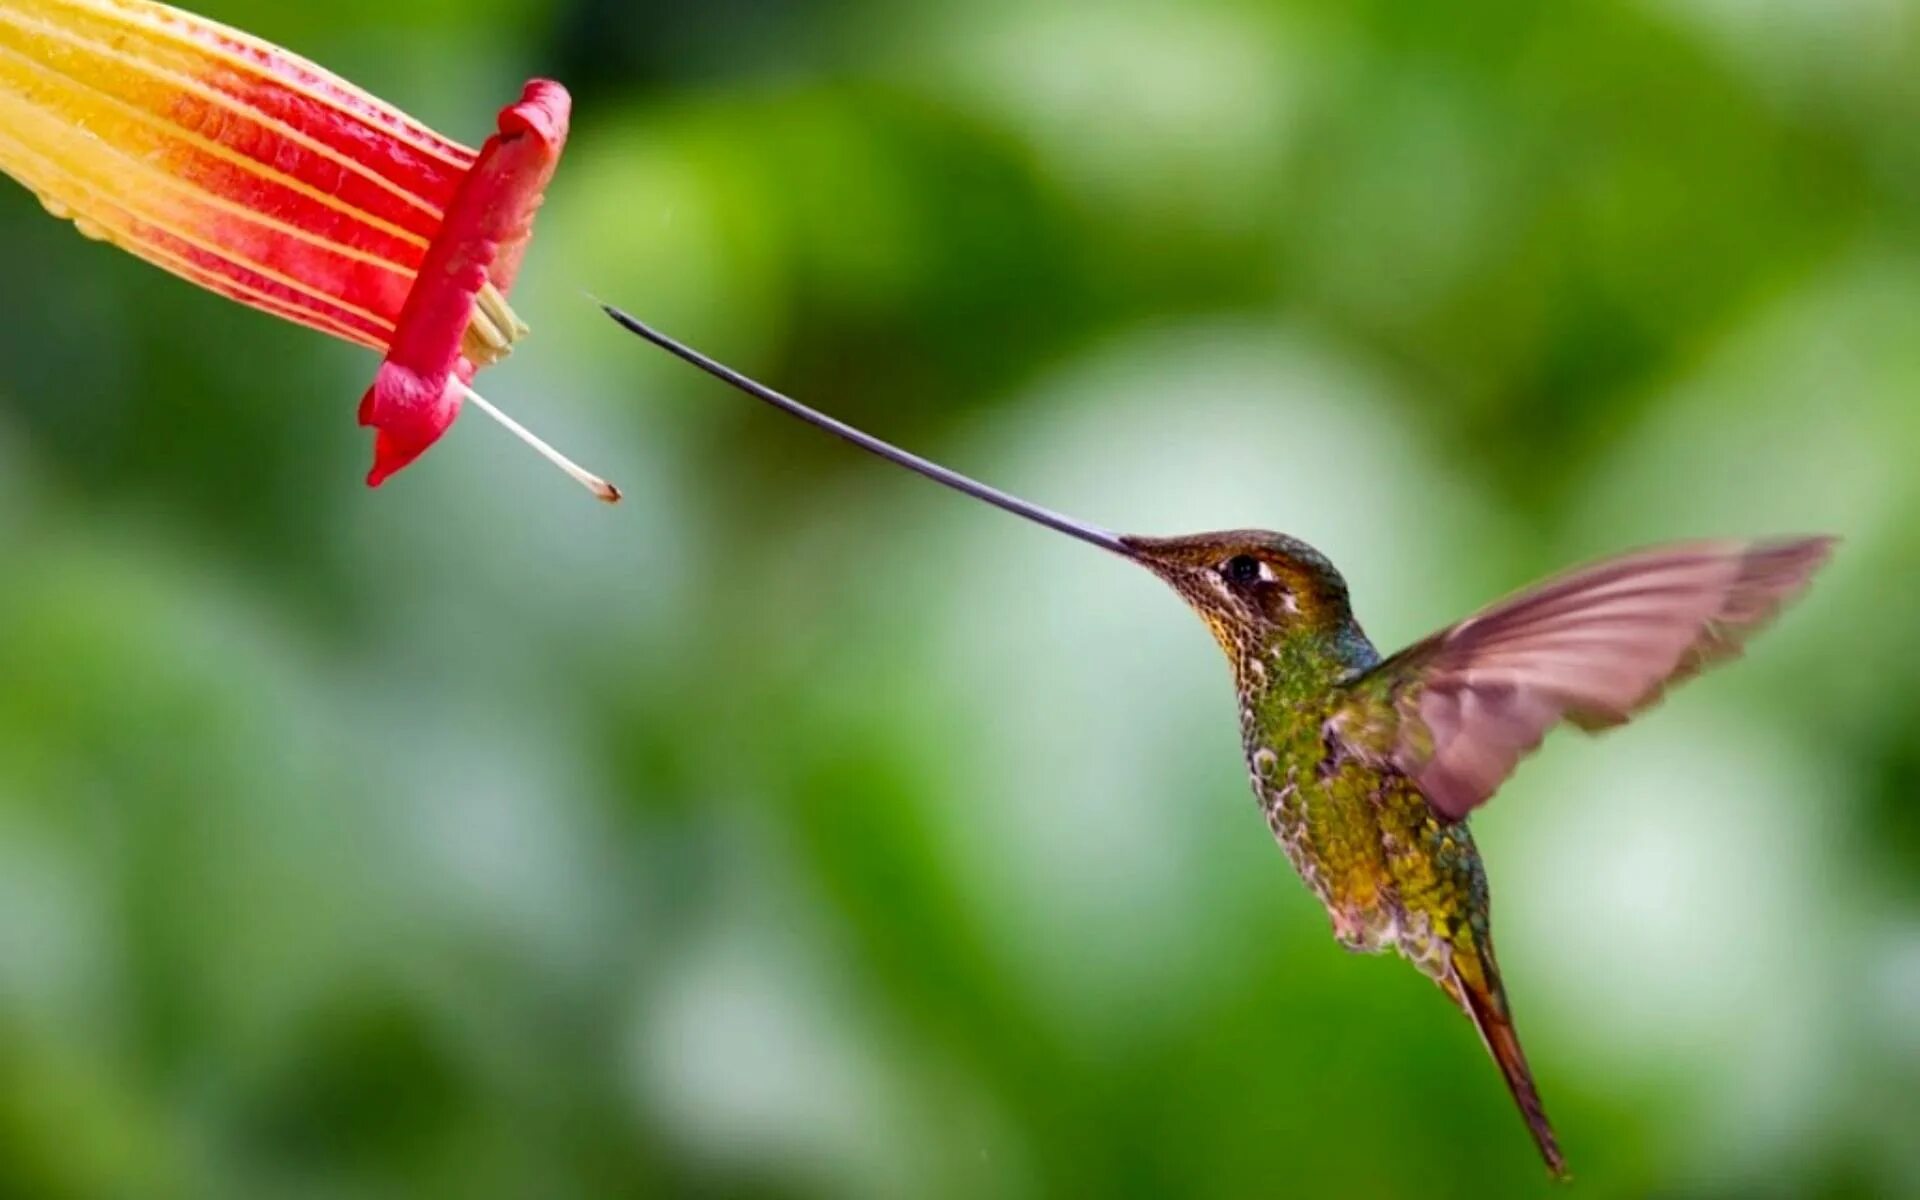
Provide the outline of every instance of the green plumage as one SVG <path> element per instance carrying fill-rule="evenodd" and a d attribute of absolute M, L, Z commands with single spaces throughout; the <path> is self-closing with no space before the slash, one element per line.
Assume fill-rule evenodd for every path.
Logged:
<path fill-rule="evenodd" d="M 1440 821 L 1414 784 L 1395 769 L 1353 755 L 1328 729 L 1350 723 L 1377 700 L 1351 683 L 1379 661 L 1340 600 L 1318 609 L 1324 620 L 1273 628 L 1247 644 L 1250 655 L 1236 657 L 1244 742 L 1256 795 L 1273 832 L 1302 878 L 1327 909 L 1338 941 L 1356 951 L 1398 950 L 1444 985 L 1456 944 L 1477 959 L 1490 961 L 1488 895 L 1480 859 L 1465 823 Z"/>

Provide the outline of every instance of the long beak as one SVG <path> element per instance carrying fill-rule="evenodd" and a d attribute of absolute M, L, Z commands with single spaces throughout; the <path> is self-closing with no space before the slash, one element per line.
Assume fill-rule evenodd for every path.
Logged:
<path fill-rule="evenodd" d="M 715 377 L 764 402 L 894 464 L 899 465 L 960 492 L 1123 557 L 1136 558 L 1137 554 L 1120 536 L 1025 501 L 894 446 L 813 409 L 738 372 L 665 335 L 614 306 L 602 304 L 605 313 L 624 328 Z"/>

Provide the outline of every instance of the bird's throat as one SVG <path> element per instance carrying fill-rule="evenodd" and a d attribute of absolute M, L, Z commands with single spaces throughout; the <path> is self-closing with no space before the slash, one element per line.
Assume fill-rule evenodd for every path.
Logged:
<path fill-rule="evenodd" d="M 1321 707 L 1332 692 L 1379 661 L 1378 653 L 1356 623 L 1348 620 L 1336 628 L 1297 628 L 1271 631 L 1263 638 L 1241 642 L 1216 633 L 1233 664 L 1236 683 L 1244 705 L 1256 711 L 1278 705 L 1292 708 Z"/>

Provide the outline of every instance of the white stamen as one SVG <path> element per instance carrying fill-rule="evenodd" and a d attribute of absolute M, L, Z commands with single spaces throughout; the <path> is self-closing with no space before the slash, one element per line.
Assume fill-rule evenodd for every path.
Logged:
<path fill-rule="evenodd" d="M 506 414 L 468 385 L 460 384 L 464 397 L 587 489 L 597 498 L 608 503 L 619 502 L 622 494 L 618 488 L 600 477 L 582 468 Z"/>

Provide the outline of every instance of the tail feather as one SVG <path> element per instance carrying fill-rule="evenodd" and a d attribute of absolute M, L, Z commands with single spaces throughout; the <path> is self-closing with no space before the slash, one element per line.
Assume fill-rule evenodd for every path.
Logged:
<path fill-rule="evenodd" d="M 1457 955 L 1447 977 L 1448 989 L 1474 1022 L 1488 1050 L 1500 1070 L 1545 1163 L 1555 1177 L 1568 1178 L 1567 1164 L 1533 1081 L 1532 1074 L 1507 1007 L 1503 989 L 1491 957 L 1470 951 Z"/>

